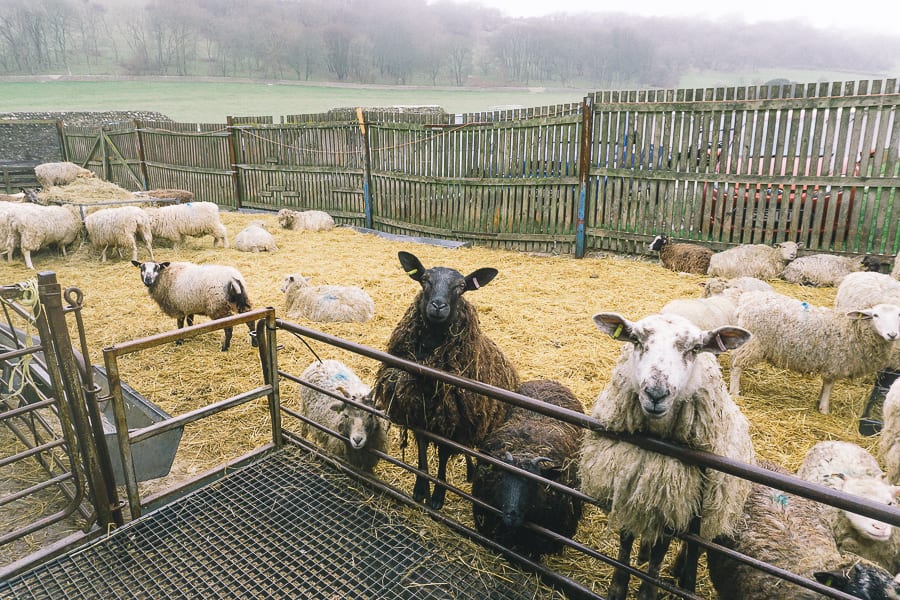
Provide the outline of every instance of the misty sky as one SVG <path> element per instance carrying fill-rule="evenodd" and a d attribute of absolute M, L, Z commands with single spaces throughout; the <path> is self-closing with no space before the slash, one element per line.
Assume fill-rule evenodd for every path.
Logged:
<path fill-rule="evenodd" d="M 772 21 L 795 20 L 820 28 L 840 28 L 856 32 L 868 30 L 895 36 L 900 35 L 900 0 L 865 0 L 839 3 L 826 0 L 746 0 L 740 3 L 720 0 L 629 0 L 623 3 L 604 2 L 596 0 L 474 0 L 478 4 L 496 8 L 511 16 L 538 16 L 561 12 L 575 13 L 592 12 L 625 12 L 642 16 L 675 16 L 684 17 L 699 16 L 708 19 L 752 23 Z"/>

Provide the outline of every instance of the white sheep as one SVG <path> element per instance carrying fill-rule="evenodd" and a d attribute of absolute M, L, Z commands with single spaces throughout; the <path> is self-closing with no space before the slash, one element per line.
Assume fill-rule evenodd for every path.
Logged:
<path fill-rule="evenodd" d="M 300 434 L 312 439 L 329 453 L 345 459 L 357 468 L 371 471 L 379 460 L 378 456 L 366 450 L 370 448 L 387 453 L 388 440 L 385 420 L 372 413 L 305 385 L 301 385 L 299 393 L 300 412 L 312 420 L 346 437 L 346 442 L 305 423 L 300 426 Z M 338 360 L 328 359 L 311 363 L 301 375 L 302 379 L 332 393 L 368 406 L 373 406 L 369 397 L 370 388 L 348 367 Z"/>
<path fill-rule="evenodd" d="M 130 206 L 101 209 L 86 216 L 84 222 L 91 244 L 96 249 L 102 249 L 101 256 L 101 262 L 105 262 L 107 257 L 107 249 L 111 247 L 119 249 L 120 258 L 122 248 L 130 249 L 133 261 L 137 260 L 138 254 L 137 239 L 139 235 L 150 255 L 151 260 L 154 260 L 152 245 L 152 235 L 149 215 L 139 207 Z"/>
<path fill-rule="evenodd" d="M 900 598 L 900 581 L 893 580 L 893 573 L 851 554 L 841 554 L 831 532 L 822 517 L 822 506 L 818 502 L 755 482 L 744 506 L 743 513 L 732 535 L 716 540 L 722 545 L 749 557 L 838 589 L 855 597 L 871 600 L 888 600 Z M 726 600 L 817 600 L 824 597 L 817 592 L 796 585 L 716 551 L 708 551 L 707 558 L 710 578 L 720 598 Z M 789 474 L 784 468 L 767 461 L 760 461 L 760 466 L 783 475 Z"/>
<path fill-rule="evenodd" d="M 307 231 L 320 231 L 333 229 L 335 225 L 333 218 L 326 212 L 317 210 L 299 211 L 288 209 L 282 209 L 276 214 L 281 227 L 287 229 Z"/>
<path fill-rule="evenodd" d="M 243 276 L 235 267 L 209 264 L 199 265 L 187 262 L 131 262 L 140 269 L 142 281 L 147 288 L 150 296 L 166 315 L 177 319 L 177 328 L 183 328 L 186 319 L 188 327 L 193 325 L 193 315 L 204 315 L 217 319 L 251 310 L 251 306 Z M 232 335 L 232 327 L 224 328 L 225 338 L 221 350 L 228 351 Z M 248 321 L 252 345 L 256 346 L 253 323 Z"/>
<path fill-rule="evenodd" d="M 797 476 L 809 481 L 890 506 L 896 506 L 900 487 L 891 485 L 875 457 L 863 448 L 853 443 L 844 441 L 823 441 L 816 444 L 809 450 L 797 472 Z M 843 553 L 851 552 L 872 561 L 893 573 L 900 572 L 900 529 L 894 528 L 889 524 L 849 511 L 826 505 L 823 510 L 823 518 L 831 529 L 839 550 Z"/>
<path fill-rule="evenodd" d="M 91 171 L 71 162 L 55 162 L 51 163 L 45 163 L 35 166 L 35 175 L 42 188 L 46 189 L 52 186 L 64 186 L 72 183 L 79 178 L 94 178 L 95 174 Z"/>
<path fill-rule="evenodd" d="M 882 416 L 883 424 L 878 447 L 879 455 L 884 463 L 888 478 L 892 483 L 900 485 L 900 378 L 897 378 L 891 385 L 884 399 L 882 410 Z"/>
<path fill-rule="evenodd" d="M 76 240 L 81 231 L 82 223 L 78 209 L 71 205 L 55 206 L 46 206 L 28 203 L 22 203 L 9 213 L 7 224 L 6 251 L 9 262 L 15 248 L 20 248 L 28 269 L 34 269 L 30 254 L 50 245 L 56 245 L 61 251 L 63 256 L 67 256 L 66 247 Z"/>
<path fill-rule="evenodd" d="M 738 299 L 741 293 L 738 288 L 729 288 L 722 292 L 707 297 L 697 298 L 680 298 L 672 300 L 663 306 L 659 313 L 666 314 L 676 314 L 686 318 L 700 328 L 706 330 L 727 325 L 737 325 L 736 309 Z"/>
<path fill-rule="evenodd" d="M 830 394 L 835 381 L 874 373 L 891 363 L 893 345 L 900 335 L 900 306 L 889 304 L 878 304 L 870 308 L 846 311 L 816 306 L 780 294 L 768 292 L 748 292 L 741 295 L 738 305 L 738 325 L 753 333 L 753 339 L 732 354 L 731 373 L 731 394 L 737 396 L 740 390 L 740 378 L 744 369 L 763 361 L 780 368 L 792 370 L 800 373 L 822 375 L 822 386 L 818 401 L 818 411 L 828 415 Z"/>
<path fill-rule="evenodd" d="M 728 393 L 715 355 L 738 347 L 750 338 L 749 332 L 733 326 L 704 331 L 678 315 L 651 315 L 634 323 L 615 313 L 600 313 L 592 317 L 596 326 L 618 341 L 627 342 L 605 388 L 598 396 L 592 414 L 607 430 L 626 434 L 641 433 L 748 463 L 756 462 L 748 422 Z M 694 516 L 701 516 L 701 535 L 707 539 L 730 533 L 741 513 L 751 482 L 607 437 L 596 431 L 587 431 L 582 449 L 580 467 L 581 488 L 608 509 L 608 524 L 620 532 L 619 562 L 628 565 L 634 538 L 653 545 L 648 575 L 656 577 L 672 535 L 687 531 Z M 626 597 L 629 574 L 617 569 L 608 594 L 614 600 Z M 654 597 L 650 584 L 643 584 L 640 598 Z"/>
<path fill-rule="evenodd" d="M 153 238 L 170 240 L 176 248 L 183 243 L 186 237 L 201 237 L 210 234 L 214 239 L 213 246 L 221 245 L 228 249 L 227 231 L 220 219 L 218 206 L 210 202 L 194 202 L 145 209 L 151 220 Z"/>
<path fill-rule="evenodd" d="M 864 308 L 880 303 L 900 304 L 900 282 L 889 275 L 872 272 L 860 272 L 847 275 L 838 287 L 835 298 L 834 307 L 840 310 L 850 310 Z"/>
<path fill-rule="evenodd" d="M 737 289 L 742 293 L 748 291 L 775 291 L 773 287 L 768 283 L 762 280 L 751 277 L 739 277 L 730 279 L 721 277 L 715 277 L 706 281 L 703 285 L 704 291 L 702 296 L 707 297 L 722 293 L 729 289 Z"/>
<path fill-rule="evenodd" d="M 742 245 L 720 252 L 713 254 L 710 260 L 708 275 L 715 277 L 735 278 L 740 277 L 752 277 L 764 280 L 777 278 L 783 271 L 787 263 L 796 258 L 799 246 L 796 242 L 787 241 L 773 246 L 769 246 L 764 244 Z"/>
<path fill-rule="evenodd" d="M 881 262 L 876 258 L 871 256 L 857 257 L 847 257 L 829 254 L 814 254 L 796 258 L 785 266 L 781 276 L 785 281 L 796 284 L 821 287 L 826 286 L 837 286 L 848 274 L 856 272 L 877 272 L 881 266 Z"/>
<path fill-rule="evenodd" d="M 273 236 L 267 229 L 265 222 L 261 221 L 253 221 L 237 234 L 235 241 L 235 247 L 238 251 L 249 252 L 258 252 L 265 251 L 274 252 L 278 250 Z"/>
<path fill-rule="evenodd" d="M 314 286 L 309 283 L 309 279 L 299 274 L 289 274 L 284 278 L 280 289 L 285 295 L 287 317 L 291 319 L 303 318 L 316 322 L 366 322 L 374 316 L 375 307 L 374 302 L 367 292 L 356 286 L 323 285 Z"/>

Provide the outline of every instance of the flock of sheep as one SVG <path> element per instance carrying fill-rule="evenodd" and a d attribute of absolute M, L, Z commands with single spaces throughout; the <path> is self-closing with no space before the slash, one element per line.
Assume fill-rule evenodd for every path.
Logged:
<path fill-rule="evenodd" d="M 429 433 L 415 436 L 419 470 L 428 474 L 428 447 L 437 447 L 437 484 L 417 475 L 412 496 L 438 510 L 444 505 L 447 460 L 459 451 L 430 437 L 434 435 L 479 450 L 485 458 L 466 459 L 472 486 L 474 523 L 480 532 L 535 559 L 566 547 L 543 529 L 568 538 L 576 534 L 584 503 L 565 489 L 577 489 L 597 500 L 620 539 L 619 562 L 629 565 L 634 540 L 649 550 L 648 574 L 657 576 L 671 540 L 700 517 L 700 535 L 752 557 L 812 578 L 855 596 L 874 600 L 900 597 L 900 531 L 886 524 L 664 455 L 420 374 L 383 364 L 370 387 L 339 360 L 314 361 L 301 376 L 314 387 L 300 386 L 300 409 L 312 422 L 303 433 L 359 469 L 372 470 L 388 447 L 388 422 Z M 650 246 L 669 269 L 710 275 L 703 298 L 670 301 L 660 312 L 634 321 L 611 311 L 593 315 L 595 327 L 622 345 L 621 355 L 590 414 L 612 433 L 641 433 L 750 464 L 757 464 L 748 422 L 732 398 L 739 393 L 742 370 L 762 360 L 781 368 L 823 377 L 818 409 L 827 414 L 833 381 L 900 367 L 900 260 L 895 260 L 893 275 L 881 275 L 875 262 L 820 255 L 797 258 L 797 244 L 741 246 L 718 254 L 695 244 L 676 244 L 659 235 Z M 231 266 L 153 261 L 153 239 L 167 239 L 177 246 L 188 236 L 214 236 L 214 245 L 229 246 L 215 204 L 191 201 L 155 208 L 101 208 L 82 219 L 75 208 L 36 205 L 32 194 L 0 202 L 0 237 L 9 261 L 17 249 L 32 269 L 30 253 L 51 244 L 64 251 L 83 230 L 104 261 L 108 249 L 129 250 L 152 299 L 180 328 L 197 314 L 216 318 L 251 309 L 244 276 Z M 477 310 L 464 296 L 490 284 L 498 270 L 484 267 L 466 275 L 448 266 L 427 267 L 410 252 L 399 252 L 400 267 L 421 287 L 392 333 L 386 350 L 393 356 L 531 397 L 572 416 L 586 415 L 581 403 L 562 383 L 546 380 L 521 381 L 514 363 L 480 328 Z M 900 379 L 885 397 L 879 458 L 848 442 L 821 442 L 811 449 L 797 475 L 810 481 L 895 506 L 900 489 Z M 361 287 L 315 286 L 295 273 L 282 281 L 289 319 L 362 322 L 372 318 L 375 304 Z M 710 577 L 721 598 L 814 598 L 815 592 L 779 580 L 720 553 L 708 554 Z M 765 280 L 779 278 L 806 285 L 839 285 L 834 307 L 813 306 L 776 293 Z M 271 235 L 260 221 L 237 234 L 234 247 L 245 252 L 278 251 Z M 335 226 L 327 213 L 284 211 L 277 216 L 281 226 L 315 231 Z M 626 598 L 630 572 L 618 568 L 607 593 L 611 600 Z M 726 386 L 718 356 L 731 352 L 731 382 Z M 657 598 L 656 587 L 644 581 L 637 595 L 642 600 Z M 65 185 L 66 176 L 38 174 L 42 185 Z M 138 262 L 138 238 L 146 246 L 151 261 Z M 70 178 L 90 176 L 57 164 Z M 780 465 L 759 461 L 767 469 L 784 473 Z M 226 330 L 222 351 L 229 349 L 231 330 Z M 681 585 L 691 587 L 690 574 L 682 573 Z"/>

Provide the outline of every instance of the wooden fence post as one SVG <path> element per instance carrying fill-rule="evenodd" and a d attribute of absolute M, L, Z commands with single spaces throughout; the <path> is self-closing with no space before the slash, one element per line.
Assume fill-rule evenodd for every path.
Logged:
<path fill-rule="evenodd" d="M 233 117 L 229 115 L 226 118 L 227 127 L 231 135 L 231 142 L 229 145 L 229 159 L 231 164 L 232 176 L 236 205 L 236 209 L 240 209 L 243 205 L 242 190 L 239 171 L 237 165 L 237 161 L 239 141 L 239 131 L 233 127 Z"/>
<path fill-rule="evenodd" d="M 363 111 L 362 107 L 357 107 L 356 112 L 362 138 L 364 150 L 364 177 L 363 184 L 364 198 L 365 224 L 366 228 L 373 229 L 373 223 L 371 193 L 371 180 L 370 151 L 368 138 Z"/>
<path fill-rule="evenodd" d="M 581 109 L 582 113 L 582 127 L 580 143 L 579 168 L 579 195 L 576 215 L 575 248 L 575 258 L 583 258 L 585 250 L 585 222 L 587 198 L 589 190 L 589 180 L 591 161 L 592 135 L 592 104 L 590 96 L 586 96 L 583 100 Z"/>
<path fill-rule="evenodd" d="M 150 189 L 148 173 L 146 164 L 142 133 L 138 120 L 134 119 L 132 122 L 135 130 L 137 145 L 138 157 L 141 175 L 143 182 L 143 188 L 145 191 Z"/>

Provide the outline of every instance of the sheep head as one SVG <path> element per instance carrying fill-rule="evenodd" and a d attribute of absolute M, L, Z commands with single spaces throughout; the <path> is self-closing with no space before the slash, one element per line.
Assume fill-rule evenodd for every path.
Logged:
<path fill-rule="evenodd" d="M 486 285 L 496 277 L 498 270 L 491 268 L 480 268 L 465 277 L 455 269 L 444 267 L 433 267 L 426 270 L 419 259 L 410 253 L 401 251 L 398 255 L 401 265 L 407 274 L 422 286 L 422 291 L 418 298 L 418 307 L 426 322 L 432 325 L 443 326 L 453 322 L 460 299 L 465 292 L 477 290 Z"/>
<path fill-rule="evenodd" d="M 888 341 L 897 341 L 900 337 L 900 306 L 889 304 L 879 304 L 870 308 L 850 311 L 846 313 L 850 318 L 871 321 L 871 325 L 877 334 L 884 339 Z"/>
<path fill-rule="evenodd" d="M 341 417 L 338 432 L 348 438 L 351 447 L 356 450 L 360 450 L 365 447 L 370 435 L 378 428 L 379 424 L 375 415 L 360 408 L 336 399 L 329 407 L 333 411 L 340 413 Z M 343 387 L 339 385 L 335 390 L 346 398 L 362 404 L 369 404 L 365 396 L 353 394 Z"/>
<path fill-rule="evenodd" d="M 149 261 L 142 263 L 132 260 L 132 264 L 140 269 L 141 273 L 141 280 L 147 288 L 152 287 L 157 281 L 162 271 L 170 265 L 170 261 L 159 263 Z"/>
<path fill-rule="evenodd" d="M 677 315 L 654 314 L 634 323 L 615 313 L 597 313 L 593 318 L 595 325 L 614 339 L 632 344 L 633 348 L 628 373 L 644 414 L 651 418 L 664 418 L 679 398 L 690 396 L 700 383 L 693 377 L 695 359 L 702 353 L 718 354 L 738 347 L 750 339 L 751 334 L 746 330 L 738 327 L 726 326 L 706 331 L 701 330 L 685 318 Z"/>
<path fill-rule="evenodd" d="M 668 243 L 669 239 L 667 235 L 661 234 L 655 237 L 648 245 L 647 249 L 650 251 L 660 252 L 664 246 Z"/>

